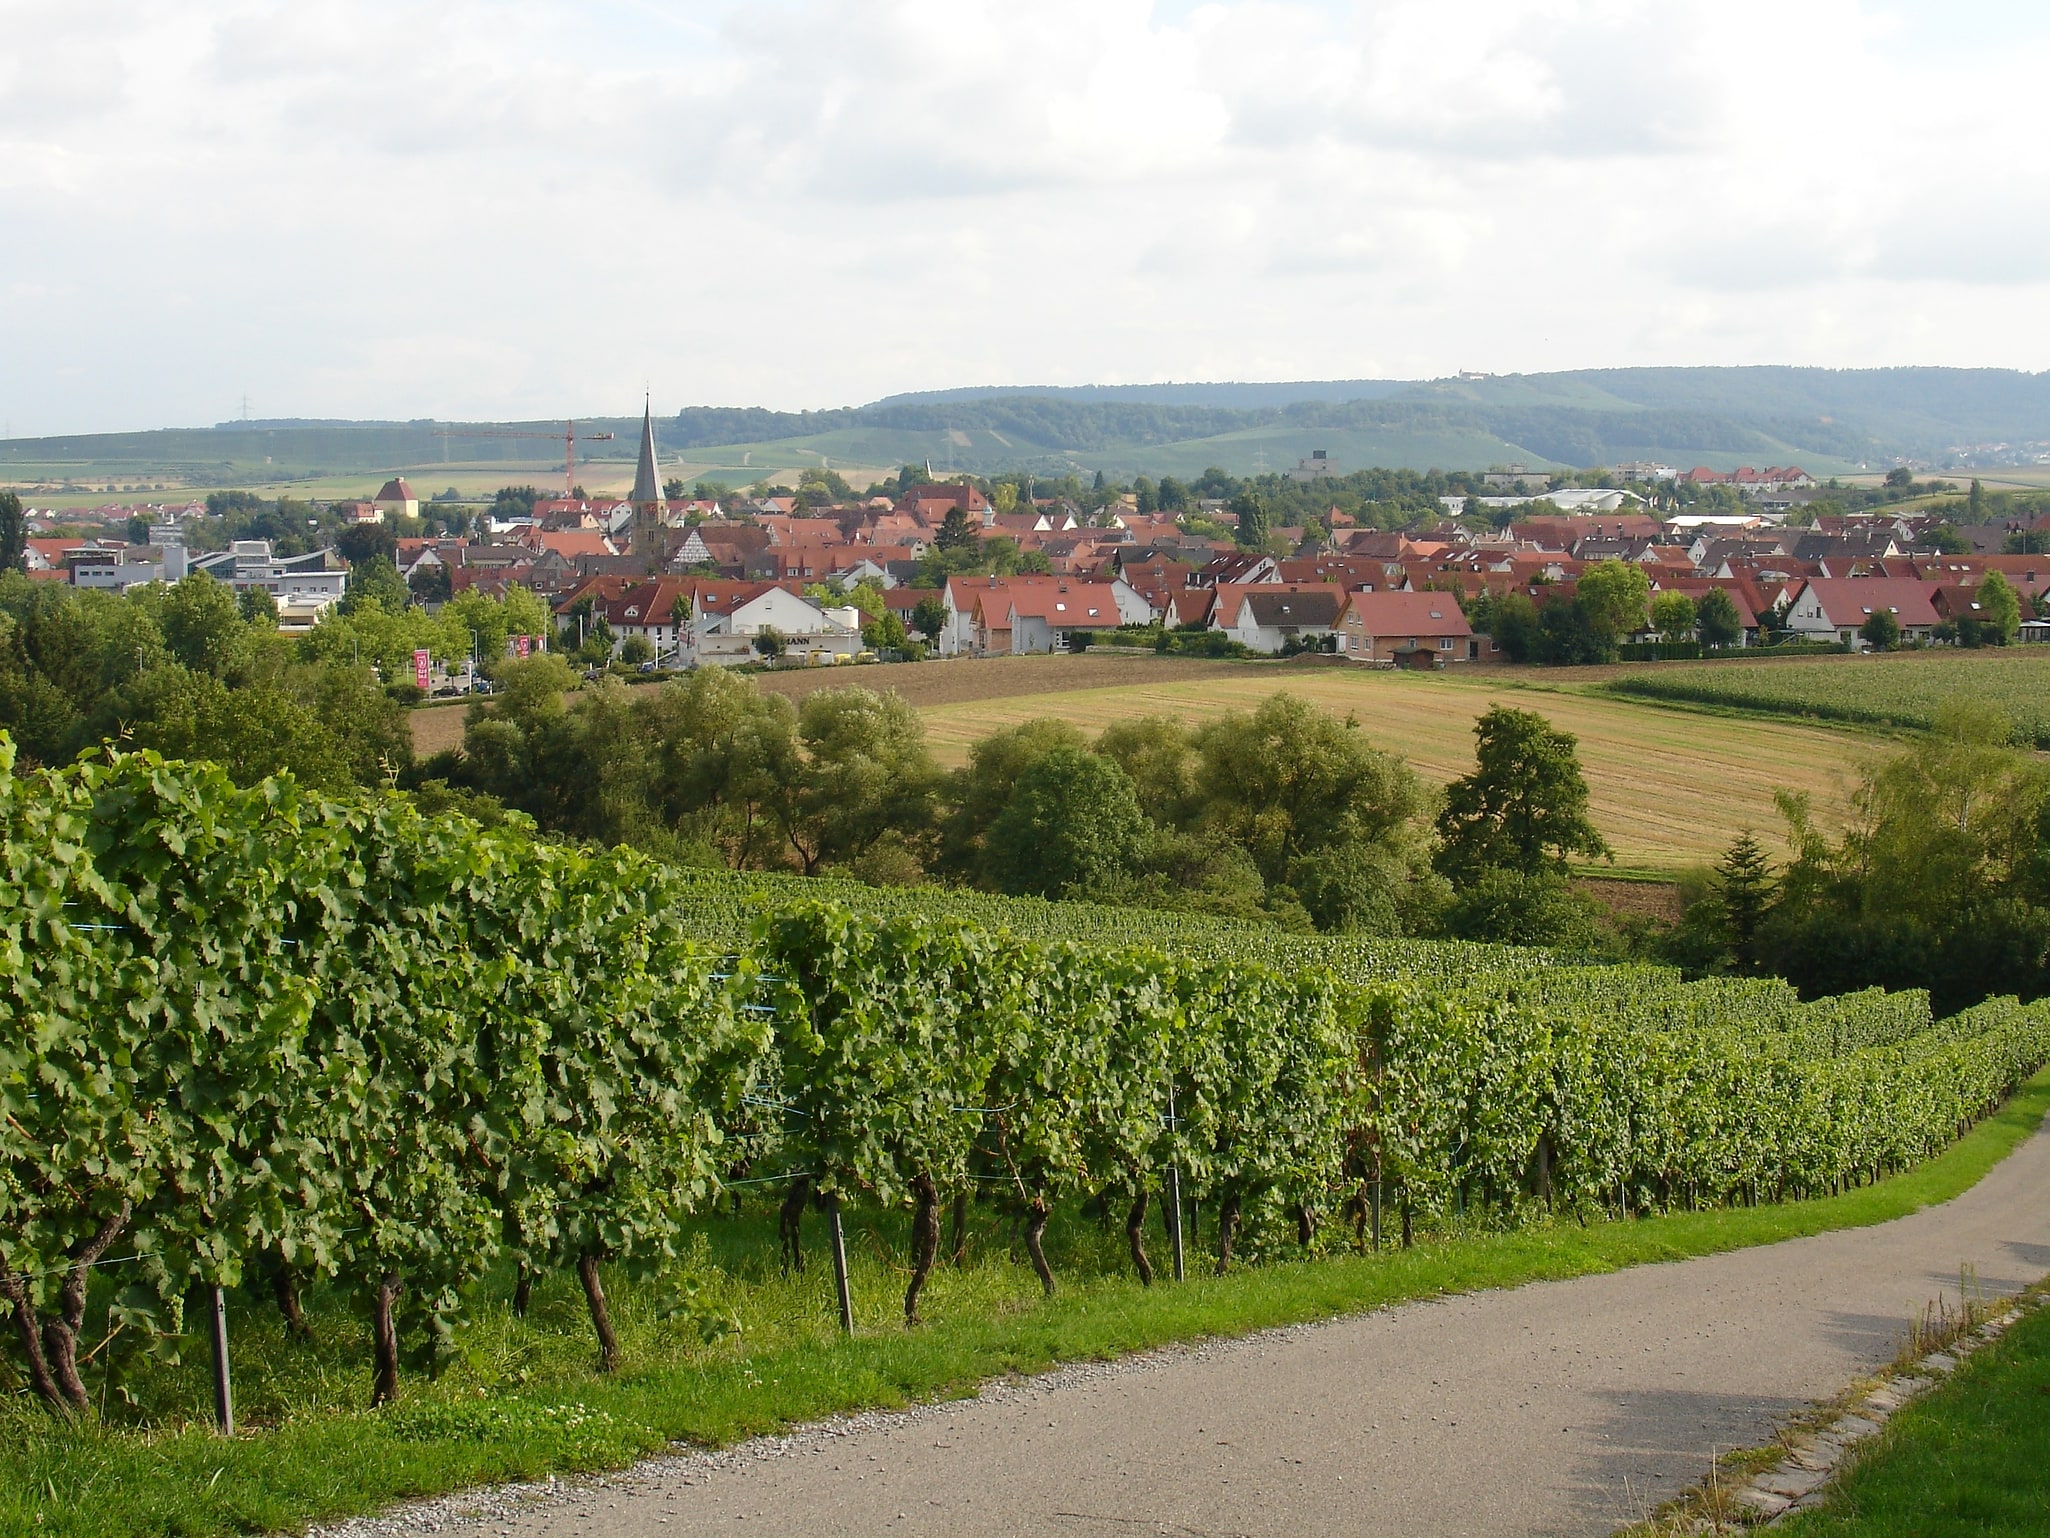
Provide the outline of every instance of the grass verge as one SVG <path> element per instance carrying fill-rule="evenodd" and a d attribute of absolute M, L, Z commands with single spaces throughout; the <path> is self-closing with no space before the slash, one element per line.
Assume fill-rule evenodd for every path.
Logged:
<path fill-rule="evenodd" d="M 979 1380 L 1191 1340 L 1331 1317 L 1416 1298 L 1602 1272 L 1886 1221 L 1962 1193 L 2032 1133 L 2050 1108 L 2050 1069 L 1948 1151 L 1914 1170 L 1837 1197 L 1775 1207 L 1683 1213 L 1628 1222 L 1544 1224 L 1506 1233 L 1430 1236 L 1410 1251 L 1270 1260 L 1226 1275 L 1144 1289 L 1119 1272 L 1120 1235 L 1077 1217 L 1050 1235 L 1063 1290 L 1043 1301 L 1030 1271 L 1005 1254 L 1008 1231 L 995 1217 L 978 1219 L 972 1263 L 941 1269 L 925 1299 L 929 1325 L 907 1331 L 896 1316 L 904 1222 L 898 1213 L 866 1214 L 850 1235 L 861 1332 L 844 1340 L 834 1326 L 823 1256 L 801 1277 L 776 1270 L 773 1216 L 708 1219 L 694 1228 L 687 1264 L 664 1279 L 609 1281 L 626 1369 L 610 1379 L 596 1374 L 574 1278 L 544 1279 L 526 1320 L 511 1318 L 503 1277 L 481 1287 L 455 1357 L 434 1382 L 415 1376 L 399 1406 L 370 1412 L 363 1323 L 340 1297 L 312 1297 L 313 1343 L 293 1346 L 253 1297 L 238 1299 L 236 1353 L 247 1436 L 224 1442 L 205 1430 L 206 1378 L 197 1362 L 129 1383 L 134 1408 L 110 1398 L 108 1422 L 75 1428 L 55 1426 L 18 1394 L 0 1413 L 0 1531 L 68 1535 L 206 1534 L 277 1530 L 482 1482 L 617 1466 L 675 1439 L 718 1444 L 841 1411 L 972 1392 Z"/>
<path fill-rule="evenodd" d="M 2050 1532 L 2050 1310 L 2037 1305 L 1997 1342 L 1974 1352 L 1947 1383 L 1895 1415 L 1879 1438 L 1854 1461 L 1822 1506 L 1789 1519 L 1784 1530 L 1798 1538 L 1997 1538 Z"/>

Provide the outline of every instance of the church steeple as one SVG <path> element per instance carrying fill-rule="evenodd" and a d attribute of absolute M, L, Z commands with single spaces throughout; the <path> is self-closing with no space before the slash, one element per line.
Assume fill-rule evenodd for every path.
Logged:
<path fill-rule="evenodd" d="M 635 481 L 629 499 L 632 509 L 631 551 L 644 563 L 648 572 L 655 573 L 667 554 L 667 508 L 658 467 L 650 401 L 644 401 L 644 419 Z"/>
<path fill-rule="evenodd" d="M 667 511 L 658 468 L 650 400 L 644 400 L 644 419 L 636 477 L 629 500 L 638 509 L 647 508 L 659 515 Z"/>

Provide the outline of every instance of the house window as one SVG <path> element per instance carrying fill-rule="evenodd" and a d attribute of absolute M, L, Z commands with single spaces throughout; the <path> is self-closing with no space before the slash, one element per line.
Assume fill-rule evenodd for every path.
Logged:
<path fill-rule="evenodd" d="M 1452 638 L 1448 637 L 1441 637 L 1438 641 L 1438 647 L 1440 650 L 1449 651 L 1453 649 L 1454 643 Z"/>

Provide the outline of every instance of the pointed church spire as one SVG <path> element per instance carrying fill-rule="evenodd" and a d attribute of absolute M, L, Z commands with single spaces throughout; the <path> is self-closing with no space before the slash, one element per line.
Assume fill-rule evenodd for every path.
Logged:
<path fill-rule="evenodd" d="M 667 512 L 658 468 L 651 409 L 651 398 L 644 402 L 644 419 L 635 482 L 628 500 L 638 508 L 650 508 L 658 512 Z"/>

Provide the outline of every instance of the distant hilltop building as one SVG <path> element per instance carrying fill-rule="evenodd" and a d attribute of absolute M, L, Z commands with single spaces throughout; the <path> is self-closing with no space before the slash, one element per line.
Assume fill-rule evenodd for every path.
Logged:
<path fill-rule="evenodd" d="M 1335 462 L 1330 459 L 1326 450 L 1317 448 L 1307 458 L 1300 460 L 1291 474 L 1296 481 L 1305 483 L 1333 476 L 1338 473 Z"/>
<path fill-rule="evenodd" d="M 1706 467 L 1696 467 L 1683 477 L 1689 483 L 1699 486 L 1728 485 L 1747 495 L 1765 492 L 1814 489 L 1817 484 L 1814 478 L 1797 466 L 1774 467 L 1761 470 L 1746 465 L 1732 472 L 1718 472 Z"/>
<path fill-rule="evenodd" d="M 420 500 L 416 492 L 403 477 L 394 476 L 381 487 L 371 503 L 375 515 L 373 521 L 382 522 L 388 519 L 418 517 Z"/>

